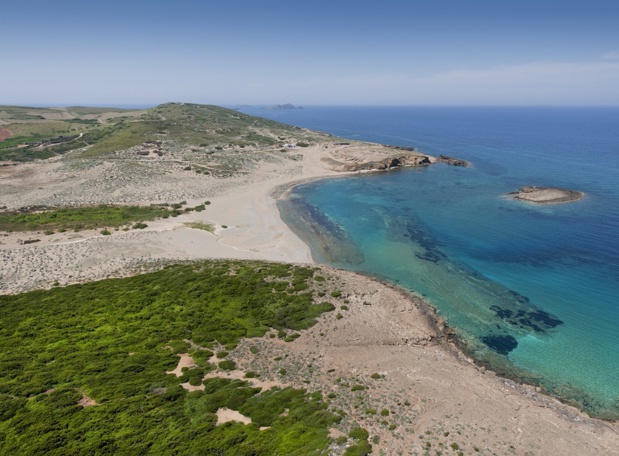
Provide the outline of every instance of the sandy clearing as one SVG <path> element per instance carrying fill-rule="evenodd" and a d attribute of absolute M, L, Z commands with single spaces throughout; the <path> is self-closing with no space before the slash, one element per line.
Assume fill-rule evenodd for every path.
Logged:
<path fill-rule="evenodd" d="M 285 384 L 278 380 L 269 379 L 251 378 L 245 378 L 245 371 L 235 370 L 233 371 L 216 371 L 207 373 L 204 377 L 204 380 L 212 378 L 225 378 L 233 380 L 241 380 L 245 381 L 249 383 L 253 386 L 262 388 L 264 390 L 270 389 L 274 387 L 278 387 L 282 388 L 286 386 Z"/>
<path fill-rule="evenodd" d="M 235 421 L 240 422 L 244 424 L 250 424 L 253 422 L 250 418 L 243 415 L 237 411 L 229 409 L 224 407 L 225 408 L 219 408 L 216 413 L 218 419 L 217 426 L 227 422 Z"/>
<path fill-rule="evenodd" d="M 82 394 L 82 398 L 78 401 L 78 405 L 79 405 L 84 408 L 98 405 L 95 400 L 87 396 L 85 392 L 81 390 L 78 391 Z"/>
<path fill-rule="evenodd" d="M 187 353 L 182 354 L 178 354 L 179 358 L 179 362 L 177 366 L 174 370 L 170 371 L 166 371 L 167 374 L 173 374 L 180 378 L 183 374 L 183 368 L 191 368 L 195 367 L 195 363 L 192 357 Z"/>

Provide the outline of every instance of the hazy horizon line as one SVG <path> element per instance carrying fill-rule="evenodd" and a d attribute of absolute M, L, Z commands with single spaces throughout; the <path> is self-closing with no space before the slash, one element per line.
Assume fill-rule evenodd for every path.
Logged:
<path fill-rule="evenodd" d="M 619 108 L 619 104 L 489 104 L 485 103 L 473 104 L 415 104 L 411 103 L 403 104 L 352 104 L 348 103 L 332 104 L 279 103 L 217 103 L 186 101 L 169 101 L 158 103 L 43 103 L 8 103 L 0 101 L 0 106 L 9 106 L 27 108 L 45 108 L 56 109 L 72 107 L 133 109 L 148 109 L 169 103 L 179 103 L 205 105 L 218 106 L 231 109 L 248 108 L 262 108 L 288 104 L 292 104 L 297 108 L 340 108 L 344 107 L 349 108 Z"/>

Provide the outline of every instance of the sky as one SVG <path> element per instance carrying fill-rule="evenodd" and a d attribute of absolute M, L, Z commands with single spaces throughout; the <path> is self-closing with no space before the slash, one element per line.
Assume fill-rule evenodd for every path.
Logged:
<path fill-rule="evenodd" d="M 170 100 L 224 105 L 289 103 L 305 105 L 619 105 L 619 0 L 511 0 L 386 0 L 369 2 L 342 0 L 283 1 L 277 0 L 123 0 L 22 0 L 4 3 L 0 9 L 0 104 L 43 105 L 156 105 Z"/>

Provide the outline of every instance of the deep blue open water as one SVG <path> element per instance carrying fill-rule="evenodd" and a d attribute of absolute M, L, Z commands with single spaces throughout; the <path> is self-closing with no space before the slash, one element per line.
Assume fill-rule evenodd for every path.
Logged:
<path fill-rule="evenodd" d="M 244 107 L 244 112 L 348 138 L 415 147 L 428 154 L 444 154 L 471 161 L 468 169 L 444 165 L 325 180 L 296 187 L 289 200 L 280 203 L 283 217 L 310 246 L 317 260 L 337 267 L 369 273 L 422 294 L 457 332 L 458 338 L 472 356 L 507 376 L 545 387 L 547 391 L 574 402 L 595 416 L 619 419 L 619 108 L 447 108 L 307 107 L 302 110 L 265 110 Z M 586 197 L 577 203 L 541 207 L 510 200 L 502 195 L 525 185 L 564 187 L 586 192 Z"/>

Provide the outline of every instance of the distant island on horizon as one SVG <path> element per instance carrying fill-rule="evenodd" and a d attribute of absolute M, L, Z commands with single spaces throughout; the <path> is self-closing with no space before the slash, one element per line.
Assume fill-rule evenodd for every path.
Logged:
<path fill-rule="evenodd" d="M 305 109 L 301 106 L 296 106 L 292 104 L 288 103 L 286 104 L 278 104 L 264 107 L 261 109 L 272 110 L 284 110 L 301 109 Z"/>

